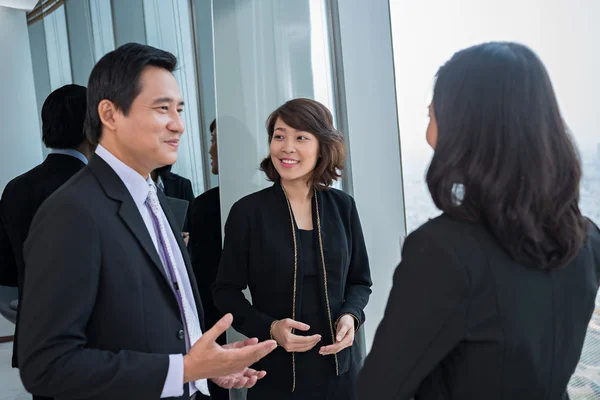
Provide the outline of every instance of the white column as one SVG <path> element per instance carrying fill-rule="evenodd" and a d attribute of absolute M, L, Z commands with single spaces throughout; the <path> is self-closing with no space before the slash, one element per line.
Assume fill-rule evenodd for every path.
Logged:
<path fill-rule="evenodd" d="M 2 163 L 0 170 L 0 191 L 3 191 L 7 183 L 16 176 L 26 171 L 42 161 L 42 152 L 40 139 L 41 135 L 37 116 L 38 112 L 34 87 L 32 61 L 25 12 L 18 10 L 0 6 L 0 54 L 10 55 L 5 61 L 0 63 L 0 121 L 2 121 L 2 140 L 3 144 L 0 148 L 0 159 Z"/>

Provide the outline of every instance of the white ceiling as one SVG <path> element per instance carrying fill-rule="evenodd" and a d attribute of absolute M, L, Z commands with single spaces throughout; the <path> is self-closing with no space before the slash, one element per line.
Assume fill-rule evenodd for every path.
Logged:
<path fill-rule="evenodd" d="M 38 2 L 38 0 L 0 0 L 0 6 L 9 7 L 27 11 L 31 11 L 35 6 Z"/>

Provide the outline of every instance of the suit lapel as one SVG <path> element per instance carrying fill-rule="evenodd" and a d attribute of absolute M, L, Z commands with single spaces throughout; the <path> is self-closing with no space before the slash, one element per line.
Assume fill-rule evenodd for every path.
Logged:
<path fill-rule="evenodd" d="M 121 202 L 119 213 L 120 217 L 152 261 L 152 263 L 157 269 L 159 273 L 164 279 L 164 283 L 170 288 L 169 281 L 157 251 L 137 206 L 123 182 L 112 168 L 100 157 L 92 157 L 88 166 L 96 176 L 108 197 Z"/>
<path fill-rule="evenodd" d="M 120 217 L 152 261 L 152 263 L 162 277 L 165 285 L 172 291 L 167 275 L 153 242 L 138 208 L 122 180 L 110 166 L 100 157 L 93 156 L 88 166 L 98 179 L 108 197 L 121 202 L 119 213 Z M 201 327 L 204 331 L 204 316 L 196 281 L 191 267 L 191 263 L 180 232 L 175 227 L 175 220 L 170 211 L 164 194 L 159 189 L 158 194 L 159 200 L 170 226 L 174 233 L 182 254 L 194 296 L 200 321 Z"/>
<path fill-rule="evenodd" d="M 136 238 L 142 247 L 151 259 L 155 267 L 157 268 L 167 284 L 169 281 L 159 256 L 150 235 L 137 207 L 132 199 L 130 199 L 122 202 L 121 206 L 119 210 L 119 214 L 122 219 Z"/>

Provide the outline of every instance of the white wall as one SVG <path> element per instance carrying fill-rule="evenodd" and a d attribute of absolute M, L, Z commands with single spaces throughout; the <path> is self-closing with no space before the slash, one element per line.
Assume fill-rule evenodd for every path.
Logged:
<path fill-rule="evenodd" d="M 33 78 L 32 61 L 25 12 L 0 6 L 0 54 L 9 55 L 7 59 L 0 63 L 0 119 L 2 123 L 0 134 L 2 141 L 0 148 L 0 158 L 2 165 L 0 172 L 0 190 L 3 191 L 6 184 L 14 177 L 26 171 L 42 161 L 41 137 Z"/>

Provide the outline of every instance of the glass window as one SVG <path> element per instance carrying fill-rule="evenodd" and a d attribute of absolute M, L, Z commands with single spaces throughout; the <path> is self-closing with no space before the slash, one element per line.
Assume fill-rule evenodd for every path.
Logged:
<path fill-rule="evenodd" d="M 178 68 L 174 71 L 174 75 L 178 82 L 185 104 L 185 109 L 182 115 L 185 123 L 185 133 L 181 138 L 178 160 L 173 167 L 173 172 L 191 180 L 193 188 L 195 194 L 202 193 L 204 188 L 200 118 L 198 100 L 198 91 L 190 4 L 186 1 L 164 1 L 144 0 L 144 12 L 147 40 L 147 44 L 173 53 L 178 58 Z"/>
<path fill-rule="evenodd" d="M 576 2 L 558 1 L 549 4 L 541 0 L 522 1 L 510 0 L 500 3 L 491 3 L 469 0 L 448 3 L 440 0 L 410 4 L 397 0 L 390 0 L 392 18 L 400 132 L 401 136 L 408 231 L 411 231 L 439 212 L 430 200 L 424 177 L 432 152 L 425 141 L 425 132 L 428 121 L 427 108 L 432 96 L 433 78 L 439 67 L 456 51 L 474 44 L 494 40 L 509 40 L 523 43 L 537 52 L 548 69 L 555 88 L 562 112 L 570 128 L 581 153 L 584 170 L 581 192 L 581 210 L 595 221 L 600 221 L 600 204 L 597 200 L 600 189 L 598 162 L 600 158 L 600 138 L 596 132 L 600 117 L 594 108 L 594 95 L 600 88 L 600 79 L 596 72 L 600 67 L 600 54 L 585 50 L 594 48 L 593 39 L 600 31 L 592 17 L 600 14 L 600 3 L 589 0 L 581 0 Z M 557 29 L 567 15 L 573 26 L 567 30 Z"/>

